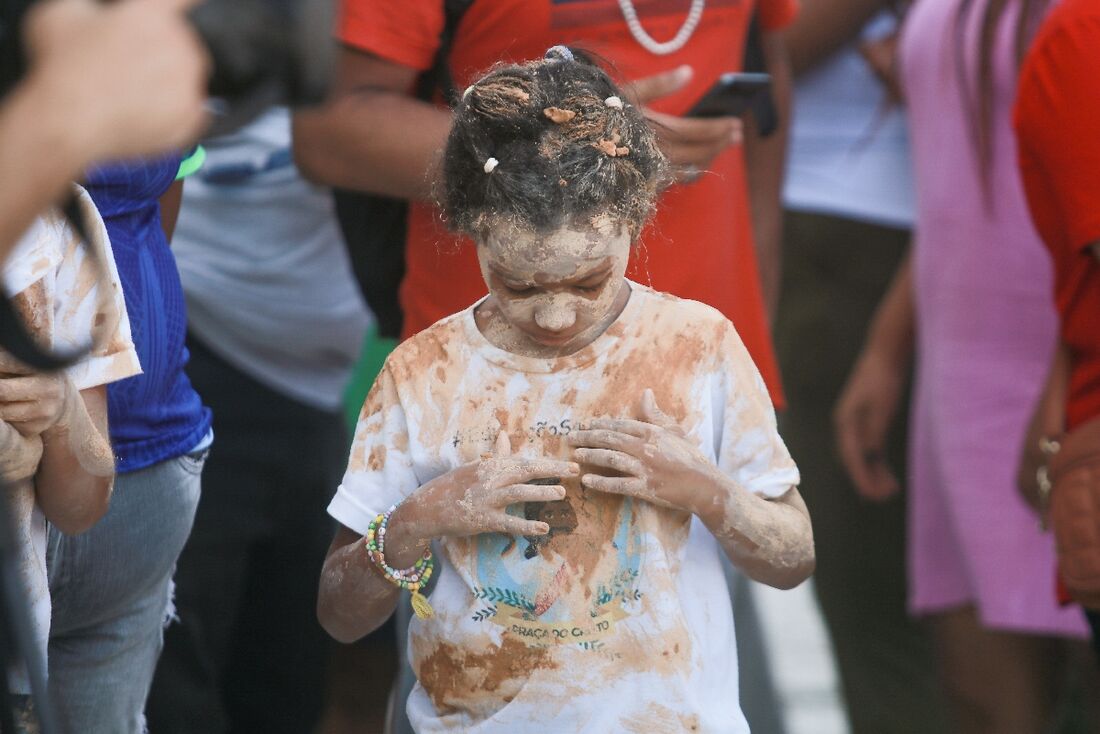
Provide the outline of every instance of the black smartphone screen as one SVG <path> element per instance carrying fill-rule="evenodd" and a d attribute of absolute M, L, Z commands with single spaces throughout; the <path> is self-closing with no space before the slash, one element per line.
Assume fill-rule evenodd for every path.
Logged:
<path fill-rule="evenodd" d="M 764 73 L 744 73 L 730 72 L 720 76 L 718 80 L 692 107 L 685 115 L 693 117 L 708 117 L 741 116 L 747 111 L 757 105 L 759 100 L 769 94 L 771 83 L 771 75 Z"/>

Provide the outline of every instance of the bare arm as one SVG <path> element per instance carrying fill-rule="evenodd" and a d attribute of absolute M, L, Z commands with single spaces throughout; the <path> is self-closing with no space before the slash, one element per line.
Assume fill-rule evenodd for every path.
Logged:
<path fill-rule="evenodd" d="M 778 498 L 770 500 L 749 492 L 724 475 L 717 475 L 712 497 L 725 499 L 699 508 L 696 513 L 722 546 L 731 561 L 751 579 L 781 589 L 793 588 L 808 578 L 816 567 L 812 529 L 808 510 L 797 489 L 792 488 Z"/>
<path fill-rule="evenodd" d="M 781 196 L 791 112 L 791 94 L 792 78 L 782 36 L 777 33 L 762 33 L 761 43 L 768 71 L 772 76 L 774 97 L 780 126 L 771 136 L 764 138 L 759 135 L 755 122 L 750 116 L 745 125 L 744 144 L 754 238 L 756 243 L 759 269 L 764 299 L 768 314 L 773 317 L 777 309 L 781 262 L 781 247 L 782 227 Z"/>
<path fill-rule="evenodd" d="M 345 526 L 340 526 L 332 542 L 322 569 L 319 588 L 317 614 L 322 627 L 337 641 L 350 643 L 377 629 L 393 612 L 399 598 L 399 588 L 383 577 L 374 566 L 365 549 L 362 536 Z M 413 554 L 413 560 L 401 565 L 409 556 L 409 539 L 405 532 L 405 524 L 391 519 L 387 543 L 393 550 L 386 555 L 393 566 L 405 568 L 415 562 L 419 554 Z"/>
<path fill-rule="evenodd" d="M 38 215 L 59 199 L 87 161 L 84 149 L 72 130 L 70 121 L 58 113 L 56 100 L 50 98 L 50 90 L 35 81 L 29 81 L 11 94 L 0 109 L 0 193 L 0 259 L 6 258 L 9 251 Z"/>
<path fill-rule="evenodd" d="M 893 496 L 901 486 L 885 460 L 885 444 L 902 396 L 914 349 L 915 319 L 912 291 L 911 256 L 907 256 L 896 274 L 873 319 L 865 345 L 850 375 L 834 411 L 834 428 L 841 458 L 858 492 L 867 499 L 883 500 Z"/>
<path fill-rule="evenodd" d="M 451 125 L 451 113 L 410 96 L 418 71 L 357 50 L 345 47 L 340 54 L 331 101 L 319 110 L 297 112 L 294 117 L 294 151 L 296 163 L 305 177 L 321 184 L 365 191 L 406 199 L 424 199 L 429 197 L 442 149 Z"/>
<path fill-rule="evenodd" d="M 191 0 L 127 0 L 103 5 L 85 0 L 56 0 L 35 6 L 28 19 L 25 33 L 32 71 L 3 101 L 0 111 L 0 257 L 4 258 L 35 216 L 54 203 L 89 164 L 97 160 L 150 154 L 176 147 L 197 134 L 205 118 L 203 107 L 206 59 L 197 39 L 181 14 Z"/>
<path fill-rule="evenodd" d="M 42 433 L 43 455 L 35 480 L 36 499 L 48 520 L 66 534 L 79 534 L 94 525 L 107 510 L 114 479 L 114 458 L 108 439 L 106 387 L 101 386 L 78 392 L 71 388 L 64 413 L 55 424 Z"/>
<path fill-rule="evenodd" d="M 883 0 L 804 0 L 799 15 L 793 24 L 785 30 L 784 34 L 792 70 L 796 77 L 811 69 L 857 37 L 864 25 L 879 12 L 890 5 Z"/>

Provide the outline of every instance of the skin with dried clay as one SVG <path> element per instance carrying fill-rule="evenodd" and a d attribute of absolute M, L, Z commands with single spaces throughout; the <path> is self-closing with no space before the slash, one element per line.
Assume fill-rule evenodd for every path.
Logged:
<path fill-rule="evenodd" d="M 586 472 L 579 479 L 586 489 L 637 498 L 662 507 L 696 514 L 719 541 L 730 559 L 754 580 L 781 588 L 793 587 L 810 576 L 815 563 L 809 514 L 795 487 L 773 500 L 749 492 L 723 473 L 688 440 L 681 427 L 661 410 L 649 389 L 642 395 L 638 420 L 595 419 L 587 428 L 570 436 L 575 462 L 512 457 L 507 437 L 501 432 L 491 457 L 457 468 L 423 485 L 395 510 L 388 524 L 386 560 L 394 567 L 410 567 L 435 538 L 497 532 L 520 536 L 545 536 L 550 526 L 505 513 L 515 503 L 556 501 L 565 497 L 565 488 L 529 483 L 549 477 L 577 478 L 581 465 L 615 476 Z M 545 235 L 500 223 L 477 238 L 479 263 L 490 294 L 473 315 L 480 331 L 492 345 L 518 355 L 542 358 L 564 357 L 586 347 L 614 323 L 631 297 L 625 274 L 632 242 L 637 233 L 603 216 Z M 318 615 L 323 627 L 338 640 L 352 642 L 378 627 L 393 612 L 399 589 L 386 580 L 363 552 L 361 535 L 342 526 L 331 545 L 320 583 Z"/>
<path fill-rule="evenodd" d="M 79 392 L 64 373 L 50 374 L 38 373 L 7 360 L 0 373 L 0 457 L 0 476 L 6 483 L 34 479 L 36 501 L 49 521 L 67 534 L 76 534 L 88 529 L 106 512 L 114 477 L 114 459 L 107 437 L 106 388 L 101 386 Z"/>

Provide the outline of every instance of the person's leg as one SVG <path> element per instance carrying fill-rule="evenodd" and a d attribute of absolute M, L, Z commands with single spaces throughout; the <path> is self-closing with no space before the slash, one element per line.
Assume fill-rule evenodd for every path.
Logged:
<path fill-rule="evenodd" d="M 316 594 L 321 567 L 335 527 L 325 511 L 346 466 L 346 438 L 341 416 L 285 401 L 280 409 L 289 420 L 280 423 L 280 431 L 270 433 L 263 481 L 279 504 L 275 508 L 277 524 L 270 536 L 252 549 L 245 594 L 225 687 L 234 731 L 296 734 L 313 730 L 322 708 L 328 647 L 327 637 L 316 618 Z M 271 640 L 280 640 L 274 650 Z"/>
<path fill-rule="evenodd" d="M 53 609 L 49 651 L 49 684 L 52 700 L 66 731 L 87 734 L 141 734 L 144 730 L 144 707 L 161 647 L 163 626 L 171 607 L 171 579 L 175 562 L 188 536 L 198 501 L 203 457 L 183 456 L 117 477 L 108 514 L 90 530 L 78 536 L 64 536 L 51 527 L 49 567 Z"/>
<path fill-rule="evenodd" d="M 150 729 L 158 734 L 220 734 L 231 730 L 224 694 L 225 673 L 233 646 L 253 547 L 271 532 L 273 509 L 267 488 L 257 477 L 255 454 L 264 451 L 269 428 L 265 419 L 271 407 L 267 394 L 196 342 L 189 340 L 192 358 L 187 370 L 194 386 L 215 413 L 215 442 L 204 470 L 204 489 L 191 535 L 177 565 L 175 602 L 178 621 L 166 628 L 164 648 L 155 676 L 147 707 Z M 279 643 L 272 641 L 271 648 L 278 650 Z"/>
<path fill-rule="evenodd" d="M 981 624 L 973 607 L 965 607 L 930 616 L 939 666 L 958 734 L 1038 734 L 1055 731 L 1057 705 L 1066 683 L 1067 646 L 1064 639 L 991 630 Z"/>
<path fill-rule="evenodd" d="M 789 407 L 779 420 L 782 434 L 800 468 L 803 493 L 813 520 L 817 559 L 815 588 L 833 645 L 853 734 L 936 733 L 946 731 L 944 704 L 937 685 L 930 642 L 924 629 L 907 614 L 905 499 L 903 495 L 879 504 L 860 499 L 836 456 L 832 411 L 863 343 L 872 315 L 907 247 L 909 233 L 832 217 L 788 212 L 785 222 L 784 274 L 775 336 Z M 900 478 L 905 476 L 906 417 L 903 411 L 893 427 L 887 457 Z"/>

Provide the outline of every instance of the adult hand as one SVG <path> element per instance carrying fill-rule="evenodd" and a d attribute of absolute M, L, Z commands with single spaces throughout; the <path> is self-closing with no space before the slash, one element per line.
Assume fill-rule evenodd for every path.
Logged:
<path fill-rule="evenodd" d="M 903 369 L 895 363 L 872 350 L 864 352 L 859 358 L 835 407 L 833 420 L 840 457 L 858 493 L 866 499 L 882 501 L 894 496 L 900 489 L 900 484 L 885 459 L 885 442 L 900 401 L 905 377 Z"/>
<path fill-rule="evenodd" d="M 35 475 L 42 457 L 43 447 L 41 437 L 37 435 L 25 436 L 8 423 L 0 422 L 0 481 L 12 483 L 31 478 Z"/>
<path fill-rule="evenodd" d="M 592 473 L 584 474 L 581 479 L 582 486 L 593 490 L 639 498 L 666 508 L 691 512 L 710 501 L 706 488 L 714 485 L 715 468 L 696 446 L 689 442 L 680 426 L 660 409 L 651 390 L 647 389 L 642 397 L 642 421 L 623 419 L 599 419 L 592 421 L 590 428 L 570 434 L 569 440 L 576 447 L 574 455 L 579 462 L 614 472 L 621 476 L 607 476 Z"/>
<path fill-rule="evenodd" d="M 71 120 L 71 142 L 77 144 L 89 161 L 147 155 L 182 146 L 200 135 L 206 116 L 203 108 L 209 62 L 198 38 L 185 19 L 184 12 L 195 0 L 120 0 L 105 4 L 90 0 L 50 0 L 31 9 L 24 31 L 32 76 L 41 84 L 28 86 L 38 88 L 51 109 Z"/>
<path fill-rule="evenodd" d="M 742 123 L 738 117 L 703 118 L 680 117 L 654 111 L 648 107 L 649 103 L 679 91 L 692 79 L 692 67 L 682 66 L 675 69 L 636 81 L 628 88 L 631 102 L 642 108 L 643 113 L 653 125 L 661 148 L 668 159 L 679 182 L 692 182 L 709 168 L 714 159 L 731 145 L 740 144 L 742 137 Z"/>
<path fill-rule="evenodd" d="M 501 431 L 498 436 L 492 457 L 460 467 L 429 484 L 414 496 L 415 502 L 428 516 L 427 522 L 421 522 L 429 537 L 452 536 L 468 536 L 491 532 L 528 536 L 547 535 L 550 526 L 543 522 L 531 521 L 506 513 L 506 507 L 518 503 L 555 501 L 565 499 L 565 488 L 559 484 L 538 486 L 529 482 L 554 478 L 577 477 L 580 468 L 573 462 L 544 459 L 524 459 L 513 456 L 507 434 Z"/>
<path fill-rule="evenodd" d="M 78 392 L 64 373 L 42 373 L 23 368 L 18 373 L 6 372 L 0 378 L 0 419 L 13 427 L 24 436 L 38 436 L 62 421 L 73 399 L 79 397 Z M 12 370 L 9 364 L 4 370 Z"/>

